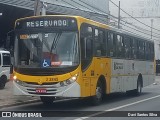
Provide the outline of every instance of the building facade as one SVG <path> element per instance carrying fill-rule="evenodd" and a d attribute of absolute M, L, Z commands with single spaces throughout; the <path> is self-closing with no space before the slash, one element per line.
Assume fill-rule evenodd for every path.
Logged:
<path fill-rule="evenodd" d="M 47 12 L 51 14 L 60 14 L 77 15 L 82 16 L 88 18 L 105 23 L 108 23 L 109 5 L 109 0 L 74 0 L 41 0 L 41 1 L 46 3 L 47 7 L 46 8 Z M 0 0 L 0 4 L 4 4 L 21 8 L 32 10 L 34 10 L 35 0 L 10 0 L 12 1 L 6 0 Z"/>

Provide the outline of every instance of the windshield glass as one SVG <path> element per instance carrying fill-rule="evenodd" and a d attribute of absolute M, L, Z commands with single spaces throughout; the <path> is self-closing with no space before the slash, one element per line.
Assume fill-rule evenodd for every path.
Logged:
<path fill-rule="evenodd" d="M 27 67 L 37 68 L 41 67 L 45 68 L 60 67 L 75 66 L 79 64 L 78 42 L 78 37 L 76 32 L 55 32 L 53 33 L 44 33 L 24 34 L 19 34 L 16 38 L 17 43 L 15 43 L 17 47 L 16 46 L 17 50 L 14 50 L 18 53 L 15 57 L 15 65 L 20 68 L 29 68 Z"/>

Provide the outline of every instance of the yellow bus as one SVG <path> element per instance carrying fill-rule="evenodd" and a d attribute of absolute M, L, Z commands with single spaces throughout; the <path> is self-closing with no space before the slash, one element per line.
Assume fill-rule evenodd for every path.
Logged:
<path fill-rule="evenodd" d="M 93 104 L 97 105 L 101 102 L 104 95 L 116 92 L 127 92 L 131 91 L 138 96 L 142 92 L 142 88 L 154 82 L 155 73 L 154 50 L 154 42 L 137 35 L 136 35 L 112 28 L 108 25 L 103 24 L 78 16 L 56 15 L 47 15 L 45 16 L 37 16 L 18 19 L 15 24 L 14 68 L 14 95 L 23 95 L 40 96 L 42 102 L 46 104 L 52 103 L 56 97 L 73 98 L 89 98 Z"/>

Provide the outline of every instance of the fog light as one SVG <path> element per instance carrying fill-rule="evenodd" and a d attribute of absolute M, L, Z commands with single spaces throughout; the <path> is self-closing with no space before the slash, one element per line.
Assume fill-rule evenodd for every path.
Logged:
<path fill-rule="evenodd" d="M 63 86 L 64 86 L 64 82 L 60 82 L 60 85 Z"/>
<path fill-rule="evenodd" d="M 71 84 L 71 81 L 70 80 L 66 80 L 66 84 Z"/>

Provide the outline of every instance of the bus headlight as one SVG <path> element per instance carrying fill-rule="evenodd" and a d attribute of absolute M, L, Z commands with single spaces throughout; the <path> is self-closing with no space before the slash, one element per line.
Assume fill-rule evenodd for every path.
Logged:
<path fill-rule="evenodd" d="M 77 80 L 78 75 L 77 74 L 75 75 L 69 79 L 63 82 L 67 83 L 65 84 L 67 85 L 71 84 Z"/>
<path fill-rule="evenodd" d="M 71 84 L 77 80 L 78 74 L 76 74 L 69 79 L 65 81 L 63 81 L 59 83 L 59 87 L 62 86 L 60 87 L 65 86 L 66 86 Z"/>
<path fill-rule="evenodd" d="M 59 82 L 60 86 L 64 86 L 64 82 L 60 82 L 60 84 Z"/>
<path fill-rule="evenodd" d="M 13 78 L 13 80 L 16 80 L 17 78 L 18 77 L 14 75 Z"/>

